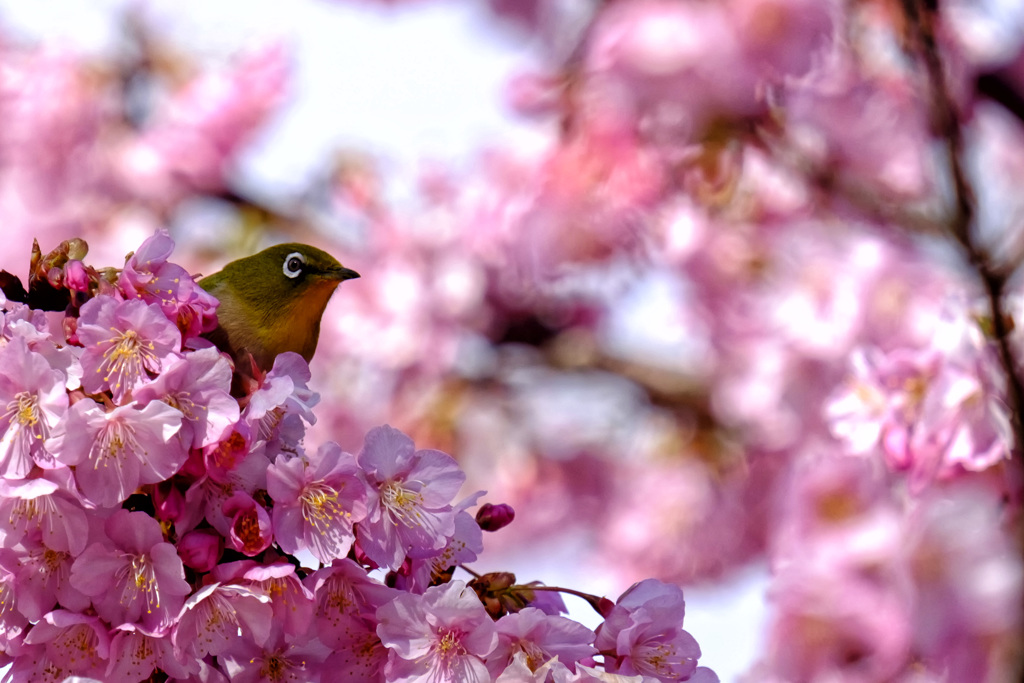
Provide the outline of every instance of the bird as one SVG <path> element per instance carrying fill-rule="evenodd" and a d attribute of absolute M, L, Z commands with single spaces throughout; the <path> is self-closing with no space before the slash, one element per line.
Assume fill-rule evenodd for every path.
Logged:
<path fill-rule="evenodd" d="M 296 352 L 310 363 L 318 343 L 321 319 L 330 298 L 341 282 L 359 277 L 358 272 L 345 267 L 324 250 L 305 244 L 286 243 L 272 246 L 255 254 L 228 263 L 220 271 L 200 279 L 198 285 L 220 302 L 217 311 L 218 327 L 203 336 L 234 359 L 236 372 L 246 375 L 253 366 L 265 374 L 271 369 L 277 356 L 285 352 Z"/>

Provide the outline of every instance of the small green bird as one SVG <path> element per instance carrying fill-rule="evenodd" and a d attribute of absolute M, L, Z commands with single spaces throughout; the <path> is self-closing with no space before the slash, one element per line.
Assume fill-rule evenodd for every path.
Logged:
<path fill-rule="evenodd" d="M 261 372 L 270 371 L 277 355 L 289 351 L 298 353 L 309 363 L 317 347 L 322 315 L 333 292 L 342 281 L 359 277 L 358 273 L 341 265 L 336 259 L 318 248 L 298 243 L 287 243 L 271 247 L 253 255 L 230 262 L 220 271 L 200 280 L 198 284 L 221 303 L 217 311 L 219 327 L 204 336 L 234 358 L 237 371 L 247 374 L 250 367 L 249 354 Z"/>

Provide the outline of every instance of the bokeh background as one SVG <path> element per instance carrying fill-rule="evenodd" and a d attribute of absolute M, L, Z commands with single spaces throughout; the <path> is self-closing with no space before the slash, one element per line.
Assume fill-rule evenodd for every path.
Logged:
<path fill-rule="evenodd" d="M 640 29 L 606 11 L 606 34 L 634 31 L 626 48 L 592 27 L 601 2 L 326 1 L 0 1 L 0 267 L 24 276 L 33 239 L 46 251 L 65 238 L 84 237 L 94 266 L 116 266 L 157 228 L 167 228 L 178 244 L 174 260 L 198 274 L 279 241 L 320 245 L 364 276 L 341 287 L 325 314 L 311 385 L 323 397 L 306 443 L 334 440 L 356 453 L 368 428 L 385 422 L 457 457 L 470 476 L 466 488 L 517 508 L 516 523 L 492 536 L 477 570 L 514 570 L 518 577 L 613 596 L 648 575 L 679 582 L 687 592 L 687 625 L 723 682 L 737 680 L 786 633 L 823 634 L 838 662 L 851 653 L 842 630 L 785 621 L 795 613 L 827 623 L 835 615 L 802 613 L 791 606 L 773 619 L 768 606 L 793 595 L 783 570 L 793 564 L 791 528 L 800 491 L 831 486 L 808 475 L 808 462 L 840 450 L 841 432 L 825 413 L 864 349 L 923 348 L 947 329 L 975 319 L 981 289 L 961 255 L 935 232 L 951 194 L 937 137 L 900 53 L 898 2 L 846 3 L 857 66 L 819 90 L 792 84 L 834 67 L 825 36 L 839 32 L 839 3 L 776 2 L 780 25 L 755 12 L 773 3 L 732 1 L 736 26 L 765 40 L 749 63 L 792 70 L 785 107 L 778 144 L 750 144 L 739 130 L 764 114 L 760 66 L 722 76 L 710 55 L 689 81 L 673 82 L 674 45 L 724 45 L 725 28 L 704 17 L 699 40 L 672 11 Z M 1011 255 L 1024 209 L 1015 181 L 1024 169 L 1024 136 L 1012 115 L 957 92 L 971 110 L 965 159 L 978 189 L 978 231 Z M 969 637 L 997 641 L 1003 659 L 1019 626 L 1020 562 L 1010 538 L 1020 473 L 997 457 L 976 484 L 1003 506 L 967 530 L 977 556 L 989 559 L 995 579 L 978 590 L 999 607 Z M 948 52 L 967 76 L 1019 60 L 1024 14 L 1020 3 L 971 2 L 946 2 Z M 608 73 L 636 86 L 638 100 L 659 102 L 635 131 L 623 132 L 616 88 L 594 94 L 580 84 L 617 58 Z M 866 475 L 854 466 L 820 505 L 867 505 Z M 855 680 L 891 680 L 907 653 L 858 655 L 882 661 Z M 891 549 L 920 531 L 892 527 L 857 537 Z M 899 482 L 885 512 L 896 515 L 912 494 Z M 891 628 L 847 611 L 863 634 Z M 592 627 L 600 618 L 574 603 L 573 615 Z M 643 74 L 615 72 L 631 59 L 649 70 Z M 673 87 L 690 95 L 663 97 Z"/>

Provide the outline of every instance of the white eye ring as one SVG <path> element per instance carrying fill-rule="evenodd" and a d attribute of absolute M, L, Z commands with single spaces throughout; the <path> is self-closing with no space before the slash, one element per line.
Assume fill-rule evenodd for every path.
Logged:
<path fill-rule="evenodd" d="M 304 255 L 299 252 L 292 252 L 284 259 L 283 271 L 284 275 L 292 279 L 296 278 L 302 273 L 302 269 L 306 262 Z"/>

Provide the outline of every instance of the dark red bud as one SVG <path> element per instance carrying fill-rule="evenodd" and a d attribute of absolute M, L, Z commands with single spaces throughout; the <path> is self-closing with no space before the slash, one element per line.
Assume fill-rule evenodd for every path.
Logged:
<path fill-rule="evenodd" d="M 496 505 L 487 503 L 480 507 L 476 515 L 476 521 L 482 530 L 492 532 L 496 531 L 508 525 L 514 520 L 515 514 L 514 510 L 509 504 L 500 504 Z"/>

